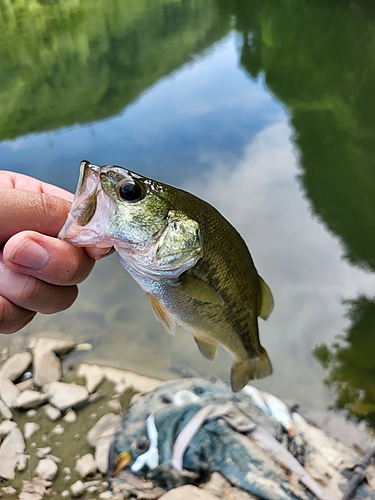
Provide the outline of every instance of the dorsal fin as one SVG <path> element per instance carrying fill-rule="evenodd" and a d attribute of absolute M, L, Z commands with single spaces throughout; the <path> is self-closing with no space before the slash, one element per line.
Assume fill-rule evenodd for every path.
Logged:
<path fill-rule="evenodd" d="M 267 320 L 272 311 L 274 307 L 274 301 L 271 290 L 264 280 L 258 275 L 259 279 L 260 287 L 260 296 L 259 315 L 262 319 Z"/>

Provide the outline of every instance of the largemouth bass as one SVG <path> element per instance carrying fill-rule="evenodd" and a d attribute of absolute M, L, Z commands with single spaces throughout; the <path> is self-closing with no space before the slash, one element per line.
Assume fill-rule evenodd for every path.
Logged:
<path fill-rule="evenodd" d="M 260 345 L 258 329 L 258 315 L 266 320 L 273 308 L 273 299 L 270 289 L 258 274 L 246 244 L 231 224 L 211 205 L 189 193 L 145 177 L 118 166 L 97 166 L 83 160 L 80 169 L 80 178 L 68 218 L 59 236 L 77 246 L 114 247 L 124 267 L 138 283 L 146 293 L 156 318 L 162 323 L 168 332 L 174 334 L 177 323 L 191 332 L 203 356 L 210 360 L 215 358 L 218 344 L 222 345 L 232 354 L 234 361 L 231 372 L 231 384 L 233 391 L 240 391 L 250 379 L 261 378 L 272 373 L 272 368 L 265 349 Z"/>

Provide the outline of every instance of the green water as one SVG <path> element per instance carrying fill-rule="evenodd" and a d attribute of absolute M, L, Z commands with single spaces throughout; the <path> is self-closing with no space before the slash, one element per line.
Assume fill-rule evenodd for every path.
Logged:
<path fill-rule="evenodd" d="M 119 164 L 159 180 L 187 189 L 215 205 L 235 226 L 246 240 L 258 269 L 274 293 L 276 307 L 269 320 L 260 324 L 261 339 L 273 362 L 274 375 L 254 384 L 275 394 L 323 407 L 332 405 L 375 424 L 375 225 L 375 7 L 366 1 L 272 0 L 59 0 L 0 0 L 0 168 L 26 173 L 74 191 L 81 158 L 99 164 Z M 82 287 L 78 301 L 70 310 L 53 316 L 40 316 L 21 332 L 0 341 L 20 349 L 26 336 L 46 329 L 94 346 L 89 354 L 76 355 L 76 360 L 85 358 L 168 379 L 185 373 L 228 378 L 231 361 L 227 352 L 220 351 L 214 364 L 202 359 L 189 333 L 179 330 L 172 339 L 154 319 L 145 296 L 113 256 L 100 262 Z"/>

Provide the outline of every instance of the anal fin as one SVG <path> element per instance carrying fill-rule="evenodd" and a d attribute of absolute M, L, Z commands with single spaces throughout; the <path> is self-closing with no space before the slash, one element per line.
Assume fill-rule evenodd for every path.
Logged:
<path fill-rule="evenodd" d="M 213 361 L 215 358 L 217 350 L 217 343 L 194 335 L 194 339 L 200 351 L 205 358 L 211 361 Z"/>
<path fill-rule="evenodd" d="M 263 352 L 257 359 L 249 359 L 242 362 L 236 363 L 232 366 L 231 375 L 231 386 L 233 391 L 236 392 L 240 391 L 249 381 L 249 380 L 262 378 L 267 376 L 272 373 L 272 366 L 267 354 L 267 353 L 264 349 Z"/>
<path fill-rule="evenodd" d="M 176 323 L 174 318 L 164 306 L 154 297 L 150 294 L 146 294 L 149 300 L 152 309 L 158 321 L 160 321 L 164 327 L 170 335 L 175 335 Z"/>

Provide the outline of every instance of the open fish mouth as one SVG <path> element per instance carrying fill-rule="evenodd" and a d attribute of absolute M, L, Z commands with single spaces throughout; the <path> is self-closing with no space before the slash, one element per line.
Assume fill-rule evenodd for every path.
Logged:
<path fill-rule="evenodd" d="M 78 225 L 83 226 L 87 225 L 91 220 L 95 213 L 97 205 L 97 194 L 100 187 L 100 176 L 99 178 L 100 167 L 91 164 L 87 161 L 82 161 L 80 165 L 80 174 L 76 192 L 72 205 L 71 211 L 71 215 L 75 220 Z"/>
<path fill-rule="evenodd" d="M 80 163 L 80 172 L 77 187 L 70 211 L 66 222 L 58 235 L 60 239 L 70 240 L 74 244 L 74 236 L 79 234 L 79 230 L 90 222 L 95 214 L 97 207 L 97 199 L 98 193 L 101 188 L 100 181 L 100 167 L 89 163 L 87 160 Z"/>

